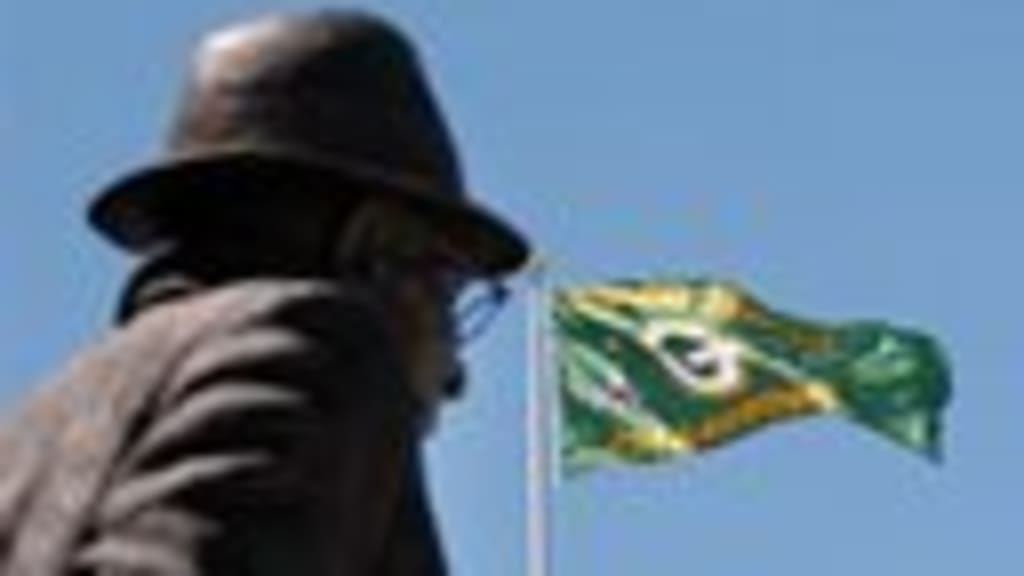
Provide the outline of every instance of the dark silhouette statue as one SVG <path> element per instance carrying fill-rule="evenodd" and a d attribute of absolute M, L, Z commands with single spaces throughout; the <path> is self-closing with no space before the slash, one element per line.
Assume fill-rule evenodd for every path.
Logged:
<path fill-rule="evenodd" d="M 502 279 L 522 266 L 529 251 L 522 234 L 467 196 L 452 142 L 410 42 L 388 22 L 364 13 L 335 11 L 266 17 L 215 31 L 200 45 L 164 155 L 106 187 L 90 208 L 89 219 L 100 233 L 139 261 L 124 291 L 115 328 L 80 353 L 3 422 L 0 432 L 0 573 L 5 576 L 436 575 L 447 572 L 424 482 L 421 443 L 441 402 L 461 389 L 460 310 L 478 314 L 500 304 Z"/>

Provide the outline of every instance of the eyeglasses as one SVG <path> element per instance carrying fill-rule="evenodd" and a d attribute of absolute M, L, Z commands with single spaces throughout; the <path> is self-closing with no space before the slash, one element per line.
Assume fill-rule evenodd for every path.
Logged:
<path fill-rule="evenodd" d="M 377 279 L 393 285 L 409 283 L 413 285 L 440 305 L 444 306 L 454 325 L 454 336 L 458 346 L 463 346 L 481 336 L 491 324 L 509 297 L 510 289 L 502 282 L 494 279 L 481 277 L 444 253 L 414 255 L 378 255 L 368 267 L 377 271 Z"/>
<path fill-rule="evenodd" d="M 492 280 L 477 280 L 464 286 L 456 296 L 452 306 L 452 311 L 456 326 L 456 338 L 459 345 L 463 346 L 477 339 L 491 324 L 509 297 L 510 291 L 506 285 L 498 281 Z"/>
<path fill-rule="evenodd" d="M 375 271 L 374 275 L 386 282 L 412 283 L 419 286 L 445 306 L 453 321 L 456 341 L 461 346 L 473 341 L 483 333 L 494 319 L 509 295 L 509 289 L 499 281 L 482 276 L 461 250 L 447 241 L 444 234 L 438 234 L 438 228 L 401 206 L 384 203 L 366 204 L 350 224 L 348 235 L 341 240 L 339 262 L 343 265 L 355 264 L 362 269 Z"/>

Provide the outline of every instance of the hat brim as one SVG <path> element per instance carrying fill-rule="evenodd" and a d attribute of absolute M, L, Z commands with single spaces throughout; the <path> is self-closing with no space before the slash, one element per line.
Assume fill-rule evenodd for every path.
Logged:
<path fill-rule="evenodd" d="M 285 151 L 233 149 L 178 157 L 140 169 L 116 181 L 100 193 L 89 208 L 89 219 L 94 228 L 116 245 L 129 252 L 143 253 L 173 240 L 180 234 L 177 223 L 166 217 L 168 202 L 199 210 L 212 196 L 209 182 L 215 182 L 219 193 L 237 192 L 255 177 L 270 171 L 317 180 L 319 189 L 325 183 L 339 187 L 326 196 L 349 202 L 356 197 L 380 197 L 405 204 L 439 226 L 438 231 L 449 238 L 477 271 L 488 276 L 507 274 L 523 267 L 529 255 L 529 247 L 523 235 L 502 219 L 485 208 L 460 195 L 438 193 L 419 181 L 359 163 L 343 164 L 335 160 L 323 161 L 311 156 L 291 154 Z"/>

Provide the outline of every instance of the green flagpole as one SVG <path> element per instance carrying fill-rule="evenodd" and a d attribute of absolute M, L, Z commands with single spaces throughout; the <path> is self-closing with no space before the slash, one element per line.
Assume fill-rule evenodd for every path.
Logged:
<path fill-rule="evenodd" d="M 526 405 L 526 524 L 527 576 L 550 576 L 550 550 L 549 545 L 550 511 L 550 425 L 549 408 L 551 395 L 546 384 L 547 339 L 546 334 L 547 304 L 546 263 L 537 257 L 529 265 L 527 271 L 527 307 L 527 356 L 528 378 Z"/>

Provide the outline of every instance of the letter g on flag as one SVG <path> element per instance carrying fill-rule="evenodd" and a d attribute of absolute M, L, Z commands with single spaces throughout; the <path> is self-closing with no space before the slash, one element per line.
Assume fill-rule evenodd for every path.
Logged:
<path fill-rule="evenodd" d="M 673 382 L 685 387 L 685 392 L 706 396 L 722 396 L 736 393 L 745 388 L 741 361 L 742 351 L 741 345 L 701 324 L 690 321 L 654 321 L 642 331 L 641 340 L 665 370 L 671 373 Z"/>

